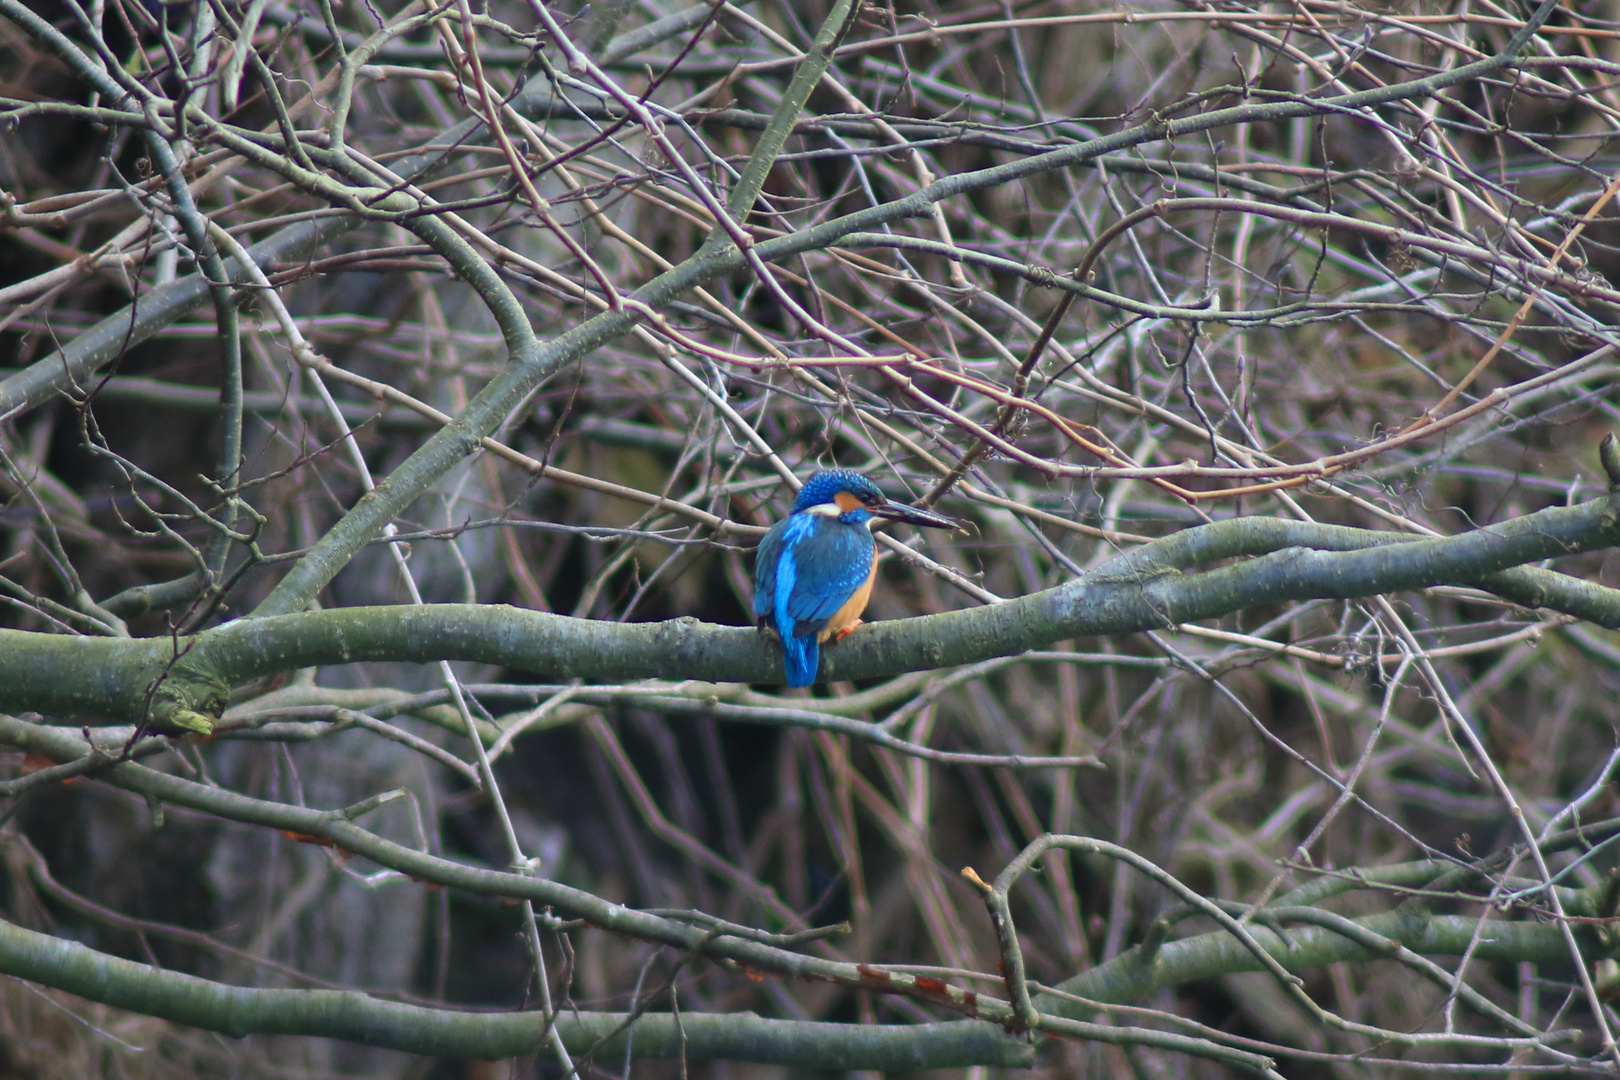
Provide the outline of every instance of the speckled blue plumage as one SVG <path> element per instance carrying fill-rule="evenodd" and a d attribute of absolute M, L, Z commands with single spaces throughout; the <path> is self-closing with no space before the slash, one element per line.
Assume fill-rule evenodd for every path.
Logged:
<path fill-rule="evenodd" d="M 819 666 L 819 632 L 870 575 L 876 545 L 866 523 L 872 516 L 861 507 L 837 517 L 810 512 L 811 507 L 833 503 L 840 490 L 862 497 L 878 491 L 869 480 L 846 470 L 826 470 L 813 475 L 796 497 L 794 514 L 772 527 L 757 548 L 754 612 L 761 626 L 775 629 L 782 641 L 788 685 L 807 686 L 814 682 Z"/>

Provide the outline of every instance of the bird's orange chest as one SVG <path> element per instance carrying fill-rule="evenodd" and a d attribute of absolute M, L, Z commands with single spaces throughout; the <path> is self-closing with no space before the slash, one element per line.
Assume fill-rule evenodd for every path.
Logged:
<path fill-rule="evenodd" d="M 874 548 L 870 570 L 864 582 L 851 594 L 849 598 L 829 619 L 817 636 L 821 642 L 841 636 L 861 623 L 861 616 L 869 602 L 877 571 L 877 552 Z"/>

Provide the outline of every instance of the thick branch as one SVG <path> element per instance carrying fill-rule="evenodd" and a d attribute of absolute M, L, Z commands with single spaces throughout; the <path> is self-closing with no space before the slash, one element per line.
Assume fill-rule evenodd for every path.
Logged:
<path fill-rule="evenodd" d="M 349 991 L 246 989 L 136 963 L 0 921 L 0 971 L 110 1005 L 229 1035 L 274 1034 L 330 1037 L 424 1055 L 457 1058 L 501 1059 L 535 1054 L 545 1038 L 544 1017 L 540 1012 L 465 1012 L 396 1003 Z M 912 1025 L 860 1025 L 765 1019 L 751 1013 L 723 1014 L 644 1014 L 631 1028 L 633 1056 L 748 1061 L 831 1071 L 853 1069 L 909 1072 L 980 1065 L 1026 1068 L 1033 1062 L 1033 1046 L 983 1022 L 964 1022 Z M 571 1053 L 592 1049 L 626 1020 L 628 1014 L 572 1011 L 557 1015 L 558 1030 Z M 602 1061 L 623 1060 L 627 1039 L 622 1033 L 597 1049 Z"/>
<path fill-rule="evenodd" d="M 828 679 L 868 679 L 1007 656 L 1070 638 L 1146 631 L 1228 614 L 1247 607 L 1314 598 L 1353 598 L 1439 585 L 1495 587 L 1612 628 L 1620 627 L 1620 592 L 1522 564 L 1610 546 L 1620 539 L 1620 507 L 1607 498 L 1543 511 L 1455 537 L 1429 539 L 1261 517 L 1242 518 L 1190 529 L 1129 552 L 1064 585 L 998 605 L 870 625 L 826 653 L 822 675 Z M 182 640 L 178 657 L 169 639 L 85 639 L 0 629 L 0 650 L 10 669 L 0 689 L 0 709 L 168 723 L 174 709 L 213 714 L 231 686 L 265 674 L 339 662 L 468 660 L 501 665 L 556 680 L 684 677 L 719 682 L 769 683 L 781 680 L 780 652 L 749 628 L 711 626 L 690 618 L 638 625 L 589 620 L 494 605 L 434 605 L 330 610 L 239 621 Z M 1258 556 L 1200 573 L 1186 573 L 1197 566 L 1252 555 Z M 151 714 L 143 710 L 153 683 Z"/>
<path fill-rule="evenodd" d="M 1060 984 L 1058 990 L 1096 1002 L 1127 1004 L 1143 1001 L 1160 989 L 1221 975 L 1262 970 L 1261 962 L 1239 941 L 1221 930 L 1162 945 L 1146 960 L 1136 948 Z M 1557 925 L 1492 919 L 1476 943 L 1477 918 L 1396 911 L 1353 920 L 1356 925 L 1422 955 L 1459 956 L 1472 949 L 1475 959 L 1532 962 L 1568 960 L 1568 950 Z M 1288 971 L 1298 973 L 1345 961 L 1385 958 L 1385 954 L 1325 928 L 1309 926 L 1287 930 L 1287 939 L 1257 923 L 1248 927 L 1253 938 Z M 1088 1018 L 1094 1009 L 1050 995 L 1036 997 L 1036 1007 L 1043 1013 Z"/>

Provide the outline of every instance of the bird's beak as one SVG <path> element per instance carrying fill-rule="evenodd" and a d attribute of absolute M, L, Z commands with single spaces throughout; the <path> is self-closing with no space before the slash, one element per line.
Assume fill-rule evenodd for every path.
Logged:
<path fill-rule="evenodd" d="M 906 505 L 890 501 L 867 508 L 874 515 L 919 526 L 958 530 L 962 527 L 954 520 L 926 509 Z"/>

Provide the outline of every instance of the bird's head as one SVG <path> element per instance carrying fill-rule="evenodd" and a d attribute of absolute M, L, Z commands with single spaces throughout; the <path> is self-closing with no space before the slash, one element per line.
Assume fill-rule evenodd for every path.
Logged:
<path fill-rule="evenodd" d="M 871 480 L 850 470 L 830 469 L 814 473 L 798 494 L 794 506 L 794 513 L 814 513 L 854 523 L 865 523 L 875 516 L 928 527 L 958 529 L 958 524 L 953 520 L 928 510 L 890 501 Z"/>

